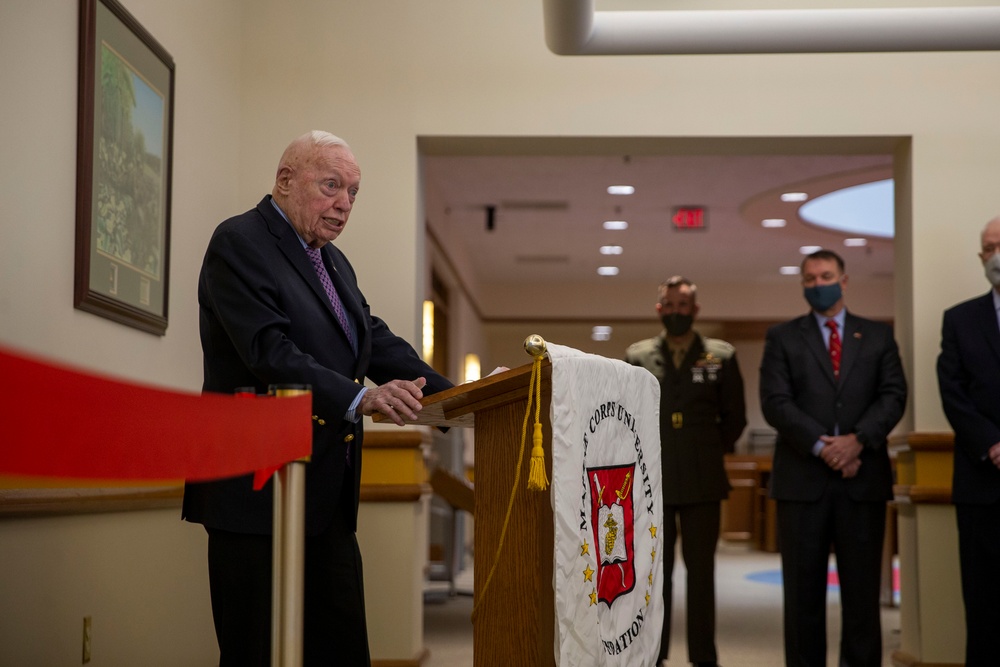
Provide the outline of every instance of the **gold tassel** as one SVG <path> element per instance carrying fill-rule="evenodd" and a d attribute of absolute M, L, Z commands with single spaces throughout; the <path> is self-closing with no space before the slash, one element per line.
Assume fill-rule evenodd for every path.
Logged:
<path fill-rule="evenodd" d="M 528 482 L 528 490 L 544 491 L 548 486 L 548 482 L 545 465 L 544 456 L 544 450 L 542 446 L 542 424 L 536 423 L 534 427 L 533 441 L 534 445 L 532 450 Z"/>
<path fill-rule="evenodd" d="M 542 426 L 540 419 L 541 393 L 541 365 L 542 355 L 535 357 L 528 402 L 528 411 L 530 415 L 532 392 L 534 390 L 535 400 L 535 420 L 533 432 L 533 446 L 531 454 L 527 486 L 528 490 L 541 491 L 547 490 L 549 482 L 546 473 L 543 443 Z"/>

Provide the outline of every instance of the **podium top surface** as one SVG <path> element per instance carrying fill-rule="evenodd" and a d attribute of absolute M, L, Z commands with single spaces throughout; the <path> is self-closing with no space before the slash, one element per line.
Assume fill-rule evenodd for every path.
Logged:
<path fill-rule="evenodd" d="M 492 375 L 473 382 L 468 382 L 423 398 L 421 402 L 423 407 L 416 420 L 406 424 L 455 427 L 473 427 L 475 413 L 480 410 L 499 406 L 527 399 L 529 382 L 531 377 L 532 363 Z M 542 363 L 542 392 L 550 392 L 551 380 L 551 364 L 546 358 Z M 377 412 L 373 417 L 374 423 L 389 422 L 388 418 Z"/>

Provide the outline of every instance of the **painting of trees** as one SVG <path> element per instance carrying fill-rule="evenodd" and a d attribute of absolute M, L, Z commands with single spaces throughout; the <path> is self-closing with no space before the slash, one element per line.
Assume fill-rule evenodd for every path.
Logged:
<path fill-rule="evenodd" d="M 162 96 L 138 75 L 121 56 L 106 44 L 102 44 L 100 52 L 100 126 L 97 130 L 97 167 L 95 177 L 95 229 L 97 250 L 122 262 L 155 279 L 160 277 L 162 250 L 162 156 L 151 153 L 147 148 L 161 146 L 161 135 L 147 138 L 148 133 L 157 131 L 155 122 L 141 127 L 136 123 L 136 111 L 145 99 L 153 102 L 143 106 L 143 114 L 148 117 L 152 111 L 154 121 L 158 118 L 162 129 L 163 109 Z"/>

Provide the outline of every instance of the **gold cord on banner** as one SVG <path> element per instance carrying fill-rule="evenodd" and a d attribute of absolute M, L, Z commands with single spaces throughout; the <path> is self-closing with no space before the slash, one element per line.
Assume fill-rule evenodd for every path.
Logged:
<path fill-rule="evenodd" d="M 530 461 L 529 475 L 527 485 L 528 490 L 543 491 L 548 488 L 549 483 L 545 467 L 542 428 L 540 420 L 541 392 L 541 356 L 537 356 L 534 361 L 529 392 L 528 408 L 526 412 L 522 434 L 522 447 L 526 437 L 527 423 L 531 408 L 531 393 L 533 388 L 535 400 L 535 420 L 533 434 L 533 446 Z"/>
<path fill-rule="evenodd" d="M 545 353 L 545 341 L 538 334 L 527 337 L 524 344 L 526 351 L 534 357 L 529 385 L 528 404 L 522 426 L 522 436 L 515 471 L 515 476 L 494 560 L 482 589 L 474 605 L 472 617 L 474 623 L 499 562 L 520 479 L 526 439 L 527 427 L 531 412 L 532 396 L 535 400 L 535 420 L 533 436 L 533 446 L 529 473 L 528 488 L 534 490 L 545 490 L 548 485 L 544 462 L 544 450 L 542 446 L 542 426 L 540 421 L 541 389 L 541 362 Z"/>

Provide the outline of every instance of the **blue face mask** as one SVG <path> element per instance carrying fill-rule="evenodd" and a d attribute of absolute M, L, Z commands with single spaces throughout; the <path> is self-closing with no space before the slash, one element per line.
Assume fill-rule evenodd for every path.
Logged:
<path fill-rule="evenodd" d="M 828 310 L 842 298 L 842 291 L 840 283 L 839 282 L 827 285 L 820 285 L 804 288 L 804 296 L 806 300 L 813 309 L 818 312 L 824 312 Z"/>

